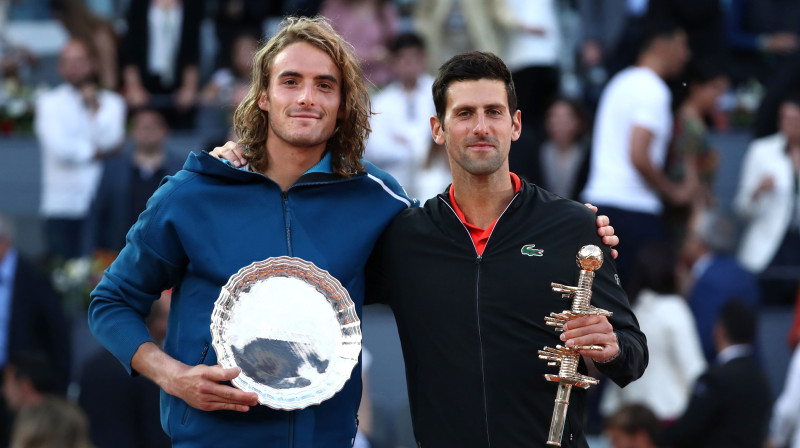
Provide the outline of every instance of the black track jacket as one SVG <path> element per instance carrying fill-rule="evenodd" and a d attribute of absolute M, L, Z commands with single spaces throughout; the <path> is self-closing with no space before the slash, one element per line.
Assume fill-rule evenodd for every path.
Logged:
<path fill-rule="evenodd" d="M 576 286 L 579 270 L 575 262 L 578 250 L 587 243 L 601 246 L 606 260 L 594 279 L 592 304 L 615 313 L 610 319 L 618 337 L 621 353 L 617 359 L 596 367 L 622 387 L 641 376 L 648 362 L 647 342 L 617 280 L 615 265 L 597 233 L 594 214 L 582 204 L 559 197 L 523 180 L 521 188 L 499 219 L 482 256 L 478 256 L 468 232 L 455 213 L 445 193 L 428 200 L 423 207 L 403 210 L 380 238 L 368 268 L 369 285 L 367 300 L 388 303 L 394 312 L 403 349 L 414 432 L 420 448 L 481 447 L 537 447 L 546 445 L 557 386 L 542 375 L 559 371 L 538 358 L 538 350 L 562 344 L 553 328 L 545 325 L 544 317 L 569 308 L 569 302 L 551 290 L 551 281 Z M 583 432 L 585 390 L 573 387 L 562 442 L 562 447 L 587 447 Z M 586 373 L 586 367 L 581 360 L 580 372 Z"/>

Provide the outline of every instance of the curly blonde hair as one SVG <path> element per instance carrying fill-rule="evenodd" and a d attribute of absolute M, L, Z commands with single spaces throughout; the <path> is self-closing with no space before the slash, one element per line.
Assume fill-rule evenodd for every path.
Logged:
<path fill-rule="evenodd" d="M 285 48 L 293 43 L 304 42 L 313 45 L 328 54 L 341 72 L 342 82 L 340 109 L 344 116 L 337 120 L 336 128 L 327 143 L 326 150 L 332 154 L 332 171 L 343 176 L 350 176 L 364 170 L 361 160 L 370 131 L 369 119 L 372 113 L 369 94 L 353 47 L 342 38 L 324 18 L 288 17 L 281 22 L 280 29 L 255 55 L 250 90 L 234 112 L 234 126 L 240 144 L 246 148 L 245 157 L 253 169 L 262 172 L 268 167 L 266 144 L 269 122 L 268 113 L 257 107 L 261 94 L 269 88 L 270 71 L 275 57 Z"/>

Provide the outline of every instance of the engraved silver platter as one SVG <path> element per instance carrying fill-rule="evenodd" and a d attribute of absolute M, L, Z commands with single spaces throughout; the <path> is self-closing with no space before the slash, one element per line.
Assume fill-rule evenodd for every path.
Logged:
<path fill-rule="evenodd" d="M 338 392 L 349 378 L 358 360 L 362 337 L 359 318 L 349 294 L 337 279 L 308 261 L 290 257 L 275 257 L 246 266 L 230 277 L 216 301 L 211 319 L 212 342 L 220 364 L 227 369 L 238 365 L 243 372 L 231 382 L 236 387 L 245 391 L 257 393 L 261 404 L 277 409 L 293 410 L 320 403 Z"/>

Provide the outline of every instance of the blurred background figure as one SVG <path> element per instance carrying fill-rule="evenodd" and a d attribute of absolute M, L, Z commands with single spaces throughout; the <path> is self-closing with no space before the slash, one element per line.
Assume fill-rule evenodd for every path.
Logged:
<path fill-rule="evenodd" d="M 645 406 L 640 404 L 628 404 L 623 406 L 607 419 L 605 433 L 609 441 L 610 448 L 656 448 L 660 429 L 658 420 L 653 412 Z"/>
<path fill-rule="evenodd" d="M 32 263 L 18 253 L 14 245 L 14 232 L 10 220 L 0 213 L 0 368 L 6 368 L 17 357 L 18 369 L 13 369 L 12 376 L 8 380 L 15 389 L 7 393 L 14 394 L 18 391 L 16 379 L 19 375 L 35 378 L 32 382 L 33 389 L 65 394 L 69 380 L 71 363 L 70 332 L 60 298 L 54 290 L 48 276 Z M 11 418 L 6 405 L 0 402 L 0 447 L 9 441 Z M 18 398 L 15 394 L 11 399 L 15 403 L 5 402 L 11 410 L 16 410 Z M 36 375 L 44 373 L 53 378 L 40 382 Z M 37 367 L 40 358 L 44 358 L 45 367 Z M 18 370 L 28 373 L 16 374 Z"/>
<path fill-rule="evenodd" d="M 546 114 L 545 129 L 546 139 L 540 143 L 524 134 L 516 144 L 512 144 L 512 149 L 509 155 L 509 162 L 511 171 L 528 180 L 562 197 L 577 200 L 588 179 L 590 162 L 590 153 L 588 133 L 589 121 L 585 107 L 577 101 L 565 98 L 558 98 L 548 107 Z M 525 131 L 536 132 L 526 127 Z"/>
<path fill-rule="evenodd" d="M 695 197 L 697 186 L 690 177 L 680 184 L 671 182 L 663 172 L 668 146 L 672 133 L 671 93 L 664 80 L 680 75 L 689 56 L 686 33 L 670 20 L 660 20 L 649 24 L 636 64 L 618 73 L 608 84 L 601 97 L 593 139 L 589 178 L 581 198 L 596 205 L 611 219 L 617 232 L 625 237 L 619 246 L 620 256 L 616 261 L 622 285 L 630 285 L 636 249 L 650 242 L 662 239 L 665 235 L 661 221 L 662 209 L 661 197 L 674 204 L 688 204 Z M 633 248 L 626 253 L 625 247 Z"/>
<path fill-rule="evenodd" d="M 709 61 L 694 59 L 688 66 L 683 78 L 686 85 L 677 103 L 678 107 L 676 114 L 674 135 L 667 159 L 666 171 L 671 181 L 680 183 L 688 176 L 695 176 L 693 183 L 699 183 L 698 191 L 690 204 L 679 206 L 666 204 L 665 215 L 671 239 L 679 248 L 685 236 L 687 224 L 693 214 L 707 208 L 715 206 L 713 187 L 716 172 L 720 163 L 720 154 L 711 144 L 708 136 L 709 132 L 707 124 L 717 111 L 717 99 L 728 90 L 729 82 L 722 66 Z"/>
<path fill-rule="evenodd" d="M 800 348 L 795 348 L 787 374 L 785 384 L 773 407 L 770 423 L 769 438 L 765 448 L 778 448 L 783 447 L 800 448 Z"/>
<path fill-rule="evenodd" d="M 167 151 L 165 144 L 169 131 L 164 117 L 155 109 L 141 109 L 134 112 L 131 121 L 132 150 L 107 160 L 97 196 L 92 209 L 92 223 L 93 249 L 118 253 L 125 244 L 125 236 L 140 214 L 145 208 L 148 200 L 158 187 L 164 177 L 176 173 L 182 166 L 182 160 L 176 158 Z"/>
<path fill-rule="evenodd" d="M 126 107 L 119 94 L 103 89 L 98 85 L 96 75 L 96 58 L 91 52 L 88 44 L 80 40 L 70 40 L 62 50 L 59 62 L 59 73 L 64 80 L 62 84 L 42 96 L 36 104 L 35 129 L 41 148 L 42 184 L 41 214 L 45 219 L 47 250 L 51 258 L 64 260 L 78 257 L 88 253 L 87 218 L 102 175 L 102 159 L 118 153 L 123 142 Z"/>
<path fill-rule="evenodd" d="M 48 396 L 56 394 L 63 395 L 63 391 L 58 390 L 57 379 L 51 363 L 44 351 L 37 350 L 16 351 L 7 361 L 2 372 L 3 383 L 2 388 L 3 407 L 2 412 L 2 439 L 0 439 L 0 445 L 8 447 L 13 430 L 13 425 L 20 411 L 40 403 Z"/>
<path fill-rule="evenodd" d="M 799 96 L 791 96 L 781 104 L 778 134 L 752 141 L 742 163 L 739 187 L 735 200 L 735 208 L 746 224 L 743 240 L 739 249 L 739 260 L 743 266 L 758 277 L 764 303 L 771 304 L 793 304 L 800 282 L 800 180 L 800 100 Z"/>
<path fill-rule="evenodd" d="M 54 0 L 50 2 L 52 14 L 63 24 L 71 38 L 78 39 L 90 46 L 92 54 L 96 56 L 96 71 L 101 87 L 113 91 L 117 90 L 119 83 L 118 56 L 118 45 L 116 33 L 111 23 L 97 16 L 87 7 L 85 2 L 81 0 Z"/>
<path fill-rule="evenodd" d="M 508 27 L 514 27 L 513 11 L 510 11 L 505 0 L 417 0 L 414 16 L 416 30 L 422 35 L 429 53 L 429 70 L 435 73 L 439 66 L 456 54 L 474 50 L 491 52 L 501 57 L 505 55 L 505 38 Z"/>
<path fill-rule="evenodd" d="M 62 398 L 48 397 L 38 404 L 28 407 L 21 411 L 14 426 L 12 444 L 13 448 L 93 448 L 88 437 L 88 425 L 86 417 L 78 406 Z"/>
<path fill-rule="evenodd" d="M 698 380 L 694 387 L 687 409 L 677 422 L 665 430 L 665 445 L 677 448 L 701 447 L 706 448 L 749 448 L 762 446 L 767 434 L 770 410 L 772 406 L 772 392 L 761 364 L 754 355 L 754 347 L 757 331 L 757 314 L 753 308 L 741 301 L 730 301 L 722 307 L 714 329 L 714 341 L 719 354 L 716 360 Z"/>
<path fill-rule="evenodd" d="M 198 119 L 198 132 L 211 139 L 205 147 L 209 148 L 220 145 L 229 140 L 235 141 L 239 138 L 232 135 L 232 119 L 234 110 L 245 96 L 249 88 L 252 71 L 253 58 L 259 46 L 258 38 L 259 34 L 249 31 L 242 31 L 233 41 L 230 51 L 222 52 L 232 59 L 231 66 L 218 68 L 200 93 L 200 101 L 202 106 Z"/>
<path fill-rule="evenodd" d="M 506 0 L 508 10 L 511 14 L 507 21 L 508 32 L 505 61 L 512 73 L 518 100 L 518 108 L 522 113 L 523 121 L 530 126 L 541 127 L 547 108 L 559 94 L 561 81 L 559 66 L 559 55 L 562 50 L 562 40 L 556 0 Z"/>
<path fill-rule="evenodd" d="M 693 316 L 684 298 L 678 295 L 675 271 L 676 259 L 673 246 L 669 243 L 662 242 L 647 244 L 638 251 L 634 277 L 632 281 L 635 293 L 631 300 L 633 309 L 642 330 L 646 334 L 649 353 L 649 364 L 643 376 L 623 389 L 610 382 L 605 385 L 605 392 L 601 404 L 601 412 L 607 416 L 614 415 L 623 405 L 639 403 L 652 410 L 663 426 L 672 423 L 685 411 L 689 395 L 696 380 L 706 367 Z"/>
<path fill-rule="evenodd" d="M 79 380 L 80 393 L 78 402 L 88 418 L 92 443 L 99 448 L 166 448 L 171 446 L 170 440 L 161 427 L 159 410 L 160 388 L 146 377 L 129 375 L 112 354 L 103 348 L 99 348 L 98 352 L 86 362 Z M 154 301 L 147 319 L 148 329 L 156 345 L 161 346 L 166 336 L 168 318 L 171 299 L 171 291 L 164 291 L 159 300 Z"/>
<path fill-rule="evenodd" d="M 15 413 L 27 407 L 41 403 L 47 395 L 57 394 L 57 381 L 52 366 L 44 352 L 31 350 L 14 354 L 10 357 L 4 369 L 3 376 L 3 397 L 8 408 Z"/>
<path fill-rule="evenodd" d="M 713 329 L 721 308 L 728 302 L 734 300 L 742 300 L 755 310 L 759 309 L 759 302 L 760 291 L 755 277 L 743 268 L 734 255 L 736 245 L 737 229 L 731 217 L 718 210 L 705 210 L 693 217 L 689 224 L 687 237 L 682 250 L 680 263 L 678 265 L 680 289 L 687 299 L 694 318 L 705 358 L 708 362 L 712 362 L 717 356 L 713 335 Z"/>
<path fill-rule="evenodd" d="M 320 14 L 328 18 L 336 31 L 352 44 L 360 61 L 365 78 L 379 88 L 384 86 L 390 82 L 392 77 L 391 69 L 389 65 L 389 46 L 399 32 L 399 18 L 397 10 L 393 2 L 388 0 L 326 0 L 322 3 Z"/>
<path fill-rule="evenodd" d="M 800 5 L 784 1 L 729 0 L 721 3 L 724 7 L 725 30 L 731 63 L 730 73 L 735 84 L 739 84 L 752 79 L 765 83 L 783 56 L 797 51 L 800 44 L 798 37 L 800 30 Z"/>
<path fill-rule="evenodd" d="M 214 24 L 216 33 L 218 48 L 215 66 L 216 71 L 225 69 L 232 70 L 235 74 L 243 62 L 237 60 L 239 56 L 235 52 L 237 39 L 246 34 L 257 38 L 263 34 L 263 23 L 269 17 L 281 16 L 282 6 L 288 1 L 238 0 L 217 0 L 216 5 L 216 13 L 214 17 Z"/>
<path fill-rule="evenodd" d="M 194 126 L 194 115 L 199 83 L 200 23 L 204 14 L 202 2 L 184 2 L 180 0 L 131 0 L 127 15 L 128 30 L 123 40 L 122 65 L 122 91 L 130 108 L 147 107 L 159 108 L 165 116 L 171 128 L 186 129 Z"/>
<path fill-rule="evenodd" d="M 373 96 L 372 105 L 376 114 L 371 117 L 372 132 L 368 141 L 365 153 L 366 158 L 391 174 L 406 190 L 409 195 L 423 200 L 441 192 L 449 183 L 449 172 L 445 169 L 438 182 L 431 178 L 437 168 L 430 165 L 437 149 L 431 135 L 430 118 L 436 114 L 431 92 L 433 77 L 425 72 L 427 60 L 424 44 L 420 36 L 413 33 L 403 33 L 396 38 L 390 47 L 390 63 L 395 81 Z"/>

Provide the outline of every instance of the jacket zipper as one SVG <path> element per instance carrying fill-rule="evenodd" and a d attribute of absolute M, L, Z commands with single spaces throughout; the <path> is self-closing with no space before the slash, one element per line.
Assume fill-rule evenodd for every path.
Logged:
<path fill-rule="evenodd" d="M 203 363 L 207 355 L 210 345 L 206 343 L 203 350 L 199 360 L 198 361 L 195 365 L 199 365 Z M 189 412 L 191 407 L 187 404 L 186 408 L 183 415 L 181 422 L 181 425 L 185 425 L 187 421 Z"/>
<path fill-rule="evenodd" d="M 281 193 L 283 213 L 284 215 L 285 237 L 286 237 L 287 252 L 288 256 L 293 256 L 293 253 L 291 239 L 291 219 L 289 211 L 288 196 L 288 191 L 282 191 Z"/>
<path fill-rule="evenodd" d="M 481 368 L 481 375 L 485 422 L 487 435 L 487 446 L 491 448 L 491 440 L 488 419 L 488 400 L 486 390 L 485 367 L 484 355 L 482 338 L 480 312 L 480 281 L 482 254 L 478 253 L 477 248 L 468 228 L 460 219 L 451 204 L 450 204 L 439 195 L 439 199 L 451 210 L 467 233 L 468 239 L 472 242 L 476 257 L 476 274 L 475 297 L 477 324 L 479 343 L 479 349 Z M 495 222 L 495 226 L 487 239 L 487 243 L 484 247 L 484 252 L 487 246 L 493 234 L 497 224 L 514 201 L 518 196 L 517 192 Z"/>

